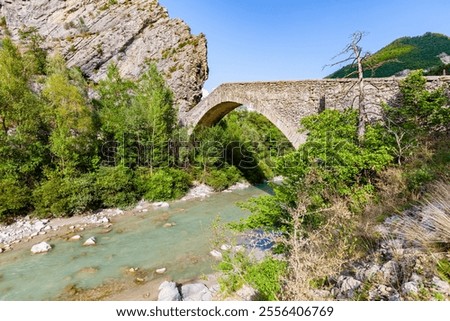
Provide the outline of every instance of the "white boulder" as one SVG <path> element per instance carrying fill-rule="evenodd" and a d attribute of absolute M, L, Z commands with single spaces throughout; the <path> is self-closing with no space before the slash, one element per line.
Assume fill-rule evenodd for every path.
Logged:
<path fill-rule="evenodd" d="M 203 284 L 201 283 L 197 283 L 195 284 L 191 284 L 183 285 L 181 288 L 181 292 L 183 300 L 184 301 L 211 301 L 212 299 L 212 294 L 210 290 Z"/>
<path fill-rule="evenodd" d="M 45 242 L 41 242 L 41 243 L 36 244 L 32 246 L 31 251 L 34 254 L 45 253 L 51 250 L 52 249 L 51 245 Z"/>
<path fill-rule="evenodd" d="M 92 246 L 96 245 L 96 239 L 95 237 L 91 237 L 89 238 L 85 241 L 83 245 L 86 246 Z"/>

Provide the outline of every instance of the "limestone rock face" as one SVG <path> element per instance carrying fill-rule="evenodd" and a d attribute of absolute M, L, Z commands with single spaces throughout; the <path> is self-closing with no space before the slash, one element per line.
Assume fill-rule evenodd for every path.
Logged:
<path fill-rule="evenodd" d="M 172 89 L 181 115 L 195 105 L 201 98 L 203 85 L 208 75 L 206 37 L 202 34 L 195 36 L 191 34 L 189 26 L 181 20 L 169 18 L 168 12 L 155 0 L 38 0 L 24 1 L 0 0 L 0 16 L 5 18 L 7 27 L 13 39 L 19 39 L 19 31 L 27 27 L 34 27 L 46 39 L 45 46 L 52 51 L 61 53 L 66 59 L 69 66 L 78 66 L 88 78 L 96 82 L 105 77 L 108 64 L 113 62 L 118 64 L 122 76 L 135 78 L 144 72 L 148 61 L 154 61 Z"/>

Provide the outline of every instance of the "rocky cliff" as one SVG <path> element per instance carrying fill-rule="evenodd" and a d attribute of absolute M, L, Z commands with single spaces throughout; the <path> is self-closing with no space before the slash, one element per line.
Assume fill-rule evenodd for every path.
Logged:
<path fill-rule="evenodd" d="M 167 11 L 154 0 L 0 0 L 0 14 L 13 39 L 19 39 L 19 31 L 33 26 L 46 39 L 45 46 L 53 52 L 59 52 L 66 58 L 69 66 L 79 66 L 88 78 L 97 81 L 104 77 L 109 63 L 116 62 L 123 76 L 133 78 L 139 76 L 144 70 L 148 61 L 154 61 L 174 92 L 181 115 L 201 100 L 201 90 L 208 75 L 207 56 L 207 44 L 204 34 L 196 36 L 192 35 L 189 27 L 182 20 L 169 18 Z"/>

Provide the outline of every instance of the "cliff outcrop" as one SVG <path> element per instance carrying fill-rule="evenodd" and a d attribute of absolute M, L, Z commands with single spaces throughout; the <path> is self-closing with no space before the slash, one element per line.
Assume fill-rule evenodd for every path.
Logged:
<path fill-rule="evenodd" d="M 207 55 L 207 43 L 204 35 L 192 35 L 189 26 L 181 20 L 170 18 L 166 9 L 155 0 L 0 0 L 0 13 L 2 20 L 13 39 L 19 40 L 19 31 L 28 28 L 35 28 L 45 39 L 45 47 L 54 52 L 60 52 L 66 59 L 69 66 L 79 66 L 85 75 L 93 81 L 98 81 L 105 76 L 108 65 L 112 62 L 117 64 L 124 77 L 137 78 L 145 69 L 149 61 L 154 61 L 174 92 L 176 101 L 182 115 L 200 100 L 202 87 L 208 76 Z"/>

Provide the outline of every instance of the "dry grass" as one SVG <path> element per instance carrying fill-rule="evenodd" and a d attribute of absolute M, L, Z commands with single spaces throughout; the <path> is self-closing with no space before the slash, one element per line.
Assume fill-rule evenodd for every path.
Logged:
<path fill-rule="evenodd" d="M 291 301 L 314 300 L 323 300 L 327 298 L 318 294 L 317 288 L 324 282 L 328 276 L 333 275 L 341 270 L 343 266 L 353 254 L 354 244 L 353 234 L 350 230 L 352 229 L 352 215 L 347 208 L 342 202 L 336 202 L 334 206 L 326 210 L 324 214 L 327 216 L 327 222 L 317 229 L 306 231 L 302 225 L 303 218 L 306 213 L 306 207 L 301 205 L 291 213 L 292 219 L 292 232 L 280 241 L 290 248 L 288 259 L 288 273 L 284 281 L 284 285 L 283 300 Z"/>
<path fill-rule="evenodd" d="M 405 217 L 399 229 L 402 236 L 406 239 L 433 252 L 440 250 L 448 251 L 450 248 L 450 185 L 442 182 L 434 184 L 431 192 L 422 204 L 412 216 Z"/>

